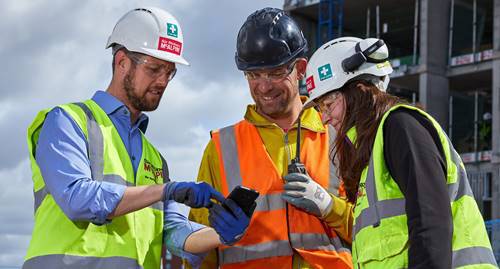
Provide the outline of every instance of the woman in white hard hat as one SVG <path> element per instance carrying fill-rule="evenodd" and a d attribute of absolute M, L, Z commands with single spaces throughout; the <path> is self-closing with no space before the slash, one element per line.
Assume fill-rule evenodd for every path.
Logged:
<path fill-rule="evenodd" d="M 392 68 L 388 60 L 388 50 L 383 40 L 371 38 L 364 39 L 344 37 L 327 42 L 315 52 L 307 67 L 307 86 L 310 96 L 304 108 L 315 106 L 322 112 L 322 120 L 335 128 L 337 132 L 333 152 L 338 175 L 343 180 L 348 200 L 355 204 L 352 253 L 355 268 L 452 268 L 475 265 L 479 268 L 496 268 L 496 264 L 482 219 L 472 193 L 462 161 L 438 123 L 428 114 L 385 92 Z"/>

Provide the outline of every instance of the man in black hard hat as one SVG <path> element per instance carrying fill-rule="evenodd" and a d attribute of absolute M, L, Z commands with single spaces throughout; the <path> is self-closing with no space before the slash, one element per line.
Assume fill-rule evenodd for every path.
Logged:
<path fill-rule="evenodd" d="M 301 156 L 310 179 L 303 189 L 305 195 L 298 195 L 291 201 L 283 196 L 288 166 L 296 154 L 297 128 L 296 122 L 302 108 L 302 100 L 299 94 L 299 80 L 304 79 L 307 62 L 306 56 L 307 42 L 296 22 L 282 10 L 274 8 L 265 8 L 255 12 L 249 16 L 239 31 L 235 58 L 238 69 L 244 71 L 254 103 L 248 106 L 244 119 L 238 123 L 212 132 L 212 138 L 206 147 L 200 168 L 198 178 L 211 185 L 226 196 L 235 186 L 242 185 L 256 190 L 260 193 L 254 215 L 244 236 L 234 245 L 221 247 L 207 255 L 202 268 L 352 268 L 350 251 L 342 245 L 341 238 L 350 241 L 350 229 L 345 216 L 338 216 L 337 212 L 351 212 L 345 208 L 351 206 L 343 200 L 327 194 L 325 190 L 330 186 L 328 148 L 329 140 L 327 131 L 317 111 L 308 108 L 300 117 L 302 122 Z M 225 224 L 211 222 L 207 209 L 192 209 L 189 217 L 197 222 L 216 226 Z M 301 206 L 294 203 L 300 200 Z"/>

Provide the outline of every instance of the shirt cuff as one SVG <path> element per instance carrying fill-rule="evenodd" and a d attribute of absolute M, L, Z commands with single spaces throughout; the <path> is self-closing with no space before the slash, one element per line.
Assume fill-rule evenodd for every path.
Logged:
<path fill-rule="evenodd" d="M 180 211 L 176 202 L 172 201 L 165 201 L 165 210 L 164 241 L 167 248 L 172 254 L 184 259 L 189 262 L 192 267 L 196 268 L 200 266 L 207 253 L 200 253 L 196 254 L 184 251 L 184 245 L 187 238 L 193 233 L 206 227 L 206 226 L 198 223 L 189 221 Z"/>
<path fill-rule="evenodd" d="M 95 218 L 91 220 L 92 224 L 99 225 L 107 224 L 111 223 L 111 220 L 107 218 L 116 208 L 121 200 L 127 187 L 123 185 L 116 184 L 107 182 L 101 182 L 98 192 L 97 196 L 101 196 L 103 199 L 96 199 L 101 203 L 97 202 L 90 206 L 91 212 L 95 214 Z"/>
<path fill-rule="evenodd" d="M 177 242 L 174 247 L 169 249 L 173 254 L 182 258 L 188 261 L 192 267 L 197 268 L 201 263 L 205 257 L 209 252 L 203 253 L 191 253 L 184 250 L 184 245 L 186 240 L 191 234 L 204 228 L 207 228 L 204 225 L 189 221 L 187 221 L 185 226 L 177 227 L 170 237 L 171 242 Z M 166 244 L 170 246 L 169 241 L 165 240 Z"/>

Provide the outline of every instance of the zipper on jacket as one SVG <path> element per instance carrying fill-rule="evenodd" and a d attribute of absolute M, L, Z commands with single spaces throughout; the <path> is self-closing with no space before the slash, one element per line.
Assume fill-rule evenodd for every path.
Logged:
<path fill-rule="evenodd" d="M 284 135 L 284 143 L 285 151 L 287 158 L 287 166 L 291 164 L 292 157 L 291 155 L 290 144 L 289 146 L 288 132 L 285 132 Z"/>

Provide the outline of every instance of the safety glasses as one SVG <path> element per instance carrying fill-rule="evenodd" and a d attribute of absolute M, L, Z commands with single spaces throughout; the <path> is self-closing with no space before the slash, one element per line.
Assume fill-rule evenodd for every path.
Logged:
<path fill-rule="evenodd" d="M 156 79 L 163 75 L 166 75 L 168 81 L 170 81 L 174 78 L 177 71 L 176 67 L 172 68 L 164 64 L 154 63 L 147 59 L 146 56 L 139 53 L 127 52 L 126 54 L 129 59 L 136 65 L 143 65 L 145 73 L 153 79 Z"/>
<path fill-rule="evenodd" d="M 281 67 L 273 70 L 267 71 L 246 71 L 244 72 L 246 79 L 250 81 L 267 80 L 274 83 L 278 83 L 282 81 L 290 75 L 294 69 L 296 62 L 297 61 L 293 61 L 292 63 L 287 66 Z"/>
<path fill-rule="evenodd" d="M 316 103 L 315 109 L 320 112 L 324 114 L 326 113 L 330 113 L 334 109 L 336 104 L 339 99 L 340 94 L 341 95 L 340 91 L 335 91 L 332 93 L 330 93 L 324 96 L 319 98 L 315 103 Z"/>

